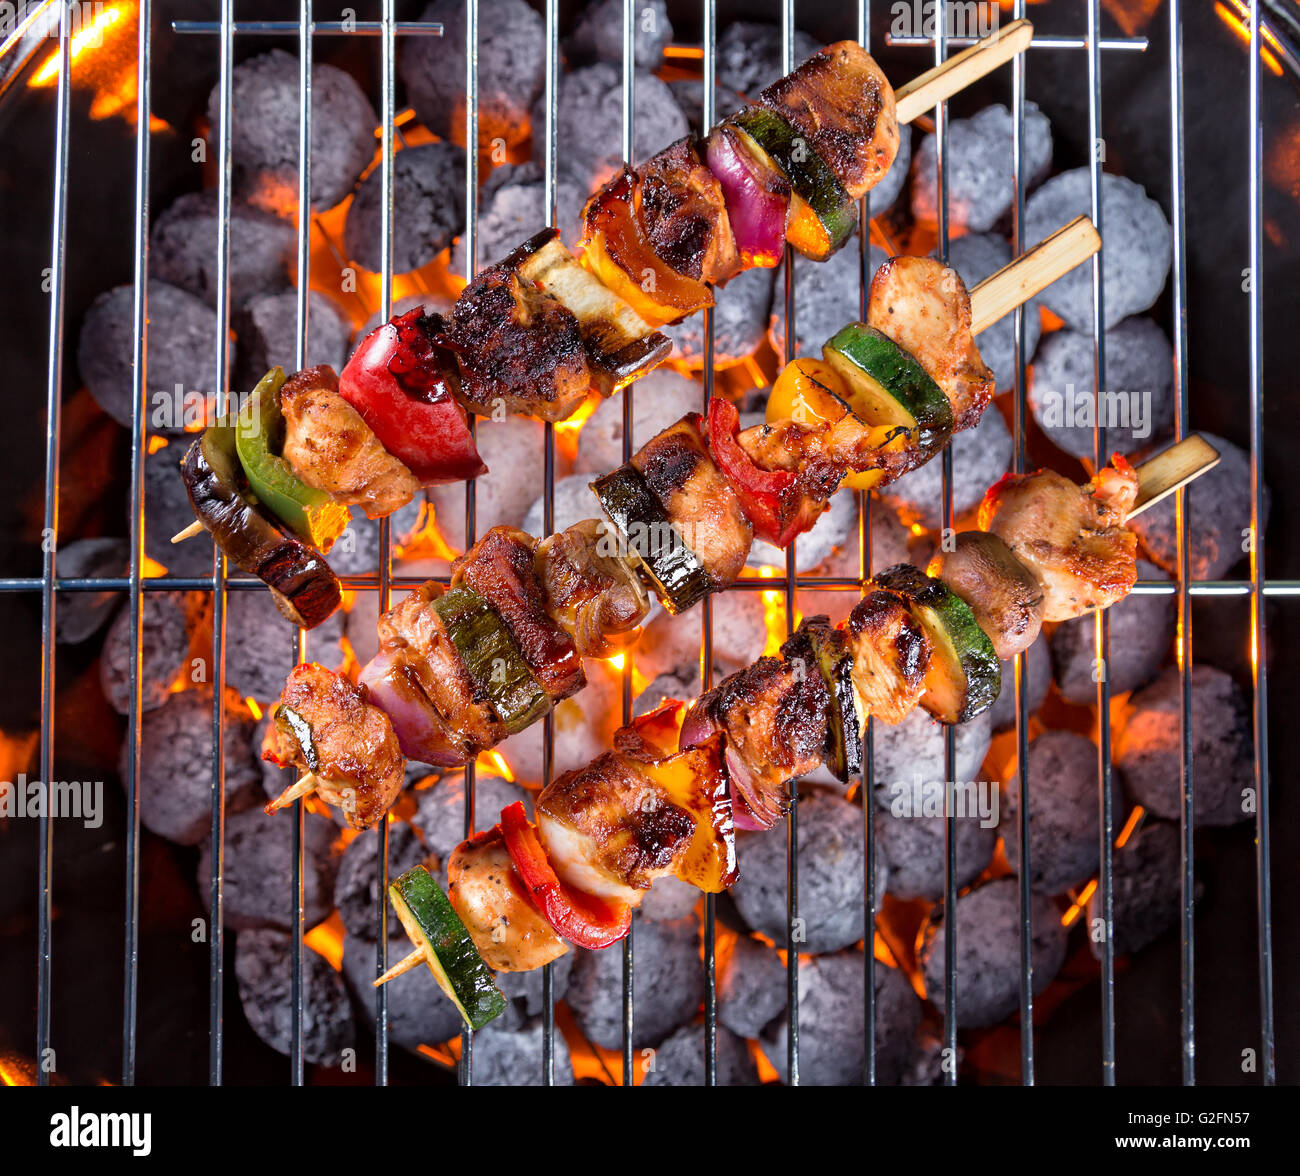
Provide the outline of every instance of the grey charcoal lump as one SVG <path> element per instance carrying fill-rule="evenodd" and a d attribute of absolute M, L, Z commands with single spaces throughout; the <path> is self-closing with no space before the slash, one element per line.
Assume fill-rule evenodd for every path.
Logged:
<path fill-rule="evenodd" d="M 796 309 L 795 321 L 796 355 L 821 357 L 823 345 L 844 326 L 859 317 L 862 270 L 858 244 L 855 236 L 840 250 L 823 263 L 796 256 L 794 266 Z M 778 355 L 785 356 L 784 261 L 776 270 L 769 330 L 770 340 Z M 869 252 L 868 282 L 888 256 L 873 244 Z"/>
<path fill-rule="evenodd" d="M 540 1086 L 545 1084 L 543 1069 L 543 1021 L 539 1017 L 518 1029 L 498 1027 L 499 1022 L 494 1022 L 474 1037 L 473 1068 L 473 1084 L 485 1086 Z M 554 1064 L 556 1085 L 569 1086 L 575 1083 L 568 1047 L 563 1034 L 557 1032 L 554 1036 Z"/>
<path fill-rule="evenodd" d="M 988 883 L 958 898 L 956 908 L 957 930 L 957 1015 L 960 1026 L 972 1029 L 996 1025 L 1019 1008 L 1020 962 L 1019 883 L 1010 877 Z M 1054 902 L 1036 893 L 1031 901 L 1033 990 L 1036 995 L 1052 981 L 1064 961 L 1068 936 Z M 921 961 L 927 998 L 936 1008 L 943 1008 L 945 979 L 945 931 L 942 923 L 930 923 L 923 930 Z"/>
<path fill-rule="evenodd" d="M 479 142 L 484 153 L 493 150 L 493 140 L 501 140 L 509 147 L 522 143 L 530 134 L 529 110 L 544 87 L 546 48 L 544 18 L 523 0 L 481 0 L 479 11 L 480 35 L 478 50 Z M 435 0 L 423 9 L 419 20 L 443 23 L 442 37 L 406 37 L 399 61 L 399 72 L 408 98 L 421 122 L 438 136 L 465 144 L 466 7 L 461 0 Z"/>
<path fill-rule="evenodd" d="M 879 852 L 889 864 L 884 889 L 877 892 L 877 904 L 885 892 L 902 900 L 924 899 L 933 902 L 942 898 L 945 887 L 945 848 L 946 818 L 941 815 L 895 816 L 890 809 L 882 809 L 875 814 L 875 831 Z M 955 821 L 957 844 L 957 887 L 962 888 L 972 883 L 991 862 L 998 835 L 996 821 L 986 825 L 976 816 L 964 816 Z"/>
<path fill-rule="evenodd" d="M 898 724 L 872 723 L 877 804 L 888 807 L 893 799 L 914 788 L 916 783 L 929 784 L 946 780 L 944 728 L 929 717 L 920 707 L 916 707 Z M 968 722 L 955 726 L 956 778 L 963 781 L 978 779 L 981 765 L 991 743 L 991 724 L 987 711 Z"/>
<path fill-rule="evenodd" d="M 724 955 L 717 976 L 718 1020 L 734 1033 L 744 1037 L 757 1037 L 766 1026 L 784 1011 L 786 1004 L 786 966 L 775 949 L 750 936 L 738 936 L 730 951 Z"/>
<path fill-rule="evenodd" d="M 1178 922 L 1181 906 L 1181 869 L 1178 826 L 1170 823 L 1148 820 L 1135 831 L 1126 843 L 1113 853 L 1113 944 L 1117 955 L 1141 950 Z M 1087 917 L 1090 923 L 1100 917 L 1100 893 L 1095 891 L 1088 903 Z M 1101 958 L 1102 944 L 1089 937 L 1089 945 L 1094 955 Z"/>
<path fill-rule="evenodd" d="M 246 395 L 268 371 L 277 366 L 289 374 L 299 369 L 296 361 L 299 333 L 297 294 L 293 291 L 254 296 L 235 317 L 234 323 L 239 345 L 239 367 L 235 391 Z M 312 291 L 309 298 L 307 343 L 304 368 L 327 364 L 338 373 L 347 359 L 352 326 L 335 302 L 325 295 Z"/>
<path fill-rule="evenodd" d="M 767 268 L 756 268 L 742 272 L 715 291 L 714 326 L 714 359 L 716 368 L 731 366 L 752 355 L 763 342 L 767 329 L 774 288 L 774 270 Z M 663 329 L 676 346 L 676 357 L 694 365 L 703 365 L 705 344 L 705 314 L 698 313 Z"/>
<path fill-rule="evenodd" d="M 439 142 L 406 147 L 395 155 L 393 163 L 393 271 L 400 274 L 416 270 L 434 260 L 465 228 L 465 157 L 463 149 L 451 143 Z M 381 235 L 385 212 L 382 169 L 376 168 L 363 180 L 348 211 L 344 235 L 348 257 L 370 271 L 379 272 L 382 266 Z"/>
<path fill-rule="evenodd" d="M 1252 722 L 1249 702 L 1235 680 L 1221 669 L 1204 664 L 1194 664 L 1191 677 L 1191 722 L 1196 824 L 1222 826 L 1249 819 L 1255 810 L 1247 804 L 1254 787 Z M 1177 821 L 1181 812 L 1181 767 L 1180 677 L 1176 667 L 1171 667 L 1131 699 L 1132 710 L 1115 747 L 1115 762 L 1121 769 L 1130 797 L 1157 817 Z"/>
<path fill-rule="evenodd" d="M 1026 715 L 1032 715 L 1044 702 L 1053 679 L 1052 659 L 1049 653 L 1047 641 L 1041 637 L 1027 650 L 1028 683 Z M 1016 704 L 1014 684 L 1014 663 L 1010 661 L 1001 662 L 1001 689 L 989 712 L 992 728 L 996 732 L 1014 728 L 1016 721 Z"/>
<path fill-rule="evenodd" d="M 1105 332 L 1105 362 L 1106 388 L 1099 413 L 1095 410 L 1093 389 L 1094 373 L 1092 336 L 1065 327 L 1044 338 L 1034 362 L 1029 398 L 1035 420 L 1054 443 L 1072 456 L 1091 460 L 1094 453 L 1094 421 L 1099 417 L 1106 430 L 1106 452 L 1131 454 L 1163 441 L 1171 432 L 1174 421 L 1173 356 L 1171 345 L 1159 326 L 1151 319 L 1138 317 L 1125 320 Z"/>
<path fill-rule="evenodd" d="M 699 380 L 684 376 L 669 368 L 659 368 L 636 381 L 633 408 L 633 451 L 688 413 L 700 411 L 703 404 L 703 386 Z M 585 423 L 579 435 L 579 446 L 575 469 L 585 474 L 602 475 L 623 463 L 623 397 L 615 396 L 601 402 Z M 599 512 L 597 501 L 588 488 L 583 509 L 588 513 L 577 518 L 591 517 Z M 562 528 L 557 507 L 557 529 Z"/>
<path fill-rule="evenodd" d="M 371 829 L 359 833 L 348 844 L 343 852 L 334 886 L 334 901 L 345 927 L 350 934 L 374 940 L 377 936 L 380 904 L 378 857 L 379 839 L 377 829 Z M 389 879 L 393 880 L 426 860 L 426 851 L 415 830 L 407 822 L 389 821 L 388 826 L 388 863 Z"/>
<path fill-rule="evenodd" d="M 1172 231 L 1162 209 L 1137 182 L 1106 172 L 1102 178 L 1105 241 L 1104 290 L 1105 327 L 1110 328 L 1130 316 L 1150 309 L 1163 290 L 1172 259 Z M 1090 215 L 1090 169 L 1079 168 L 1059 174 L 1042 185 L 1026 202 L 1024 243 L 1026 251 L 1080 215 Z M 1092 331 L 1092 265 L 1084 262 L 1047 287 L 1039 298 L 1074 330 Z"/>
<path fill-rule="evenodd" d="M 1128 692 L 1140 687 L 1156 675 L 1169 652 L 1176 631 L 1177 605 L 1175 596 L 1133 593 L 1108 609 L 1110 629 L 1109 657 L 1106 668 L 1112 693 Z M 1085 706 L 1096 702 L 1097 681 L 1094 619 L 1090 615 L 1060 623 L 1051 635 L 1050 646 L 1054 677 L 1061 693 L 1068 701 Z M 1162 570 L 1144 560 L 1138 560 L 1137 571 L 1138 580 L 1169 580 Z"/>
<path fill-rule="evenodd" d="M 125 577 L 128 573 L 130 545 L 127 539 L 112 537 L 96 537 L 68 541 L 60 544 L 58 554 L 58 572 L 61 578 L 108 578 Z M 111 592 L 80 592 L 67 594 L 59 603 L 55 618 L 56 639 L 63 644 L 76 644 L 91 637 L 107 622 L 123 599 L 122 593 Z"/>
<path fill-rule="evenodd" d="M 717 78 L 719 83 L 753 98 L 764 88 L 784 75 L 782 52 L 782 33 L 779 25 L 745 21 L 734 21 L 723 30 L 717 39 Z M 793 61 L 796 66 L 818 51 L 822 46 L 815 38 L 799 29 L 795 29 L 792 50 Z"/>
<path fill-rule="evenodd" d="M 236 943 L 235 972 L 241 1004 L 250 1027 L 269 1047 L 288 1056 L 293 1039 L 292 980 L 293 936 L 279 931 L 265 929 L 240 932 Z M 303 980 L 302 1047 L 305 1062 L 337 1067 L 343 1063 L 343 1051 L 355 1046 L 355 1025 L 342 977 L 313 948 L 303 948 Z"/>
<path fill-rule="evenodd" d="M 299 65 L 297 56 L 277 48 L 236 65 L 233 80 L 233 185 L 235 192 L 259 207 L 280 214 L 296 208 L 298 183 Z M 342 201 L 373 156 L 378 115 L 351 74 L 330 64 L 315 64 L 312 73 L 311 166 L 311 202 L 314 209 L 327 210 Z M 210 147 L 216 152 L 219 123 L 220 89 L 214 86 L 208 101 Z"/>
<path fill-rule="evenodd" d="M 595 59 L 621 63 L 623 55 L 624 0 L 596 0 L 584 9 L 566 43 L 567 57 L 574 62 Z M 672 41 L 673 29 L 664 0 L 638 0 L 634 12 L 634 60 L 639 68 L 652 70 L 659 65 L 664 49 Z"/>
<path fill-rule="evenodd" d="M 297 633 L 292 625 L 279 613 L 269 592 L 252 589 L 229 592 L 227 597 L 226 680 L 242 697 L 252 697 L 265 705 L 277 699 L 295 663 Z M 306 635 L 308 660 L 315 661 L 329 668 L 338 668 L 344 659 L 340 641 L 342 635 L 344 615 L 340 610 Z"/>
<path fill-rule="evenodd" d="M 643 1084 L 649 1086 L 704 1086 L 706 1082 L 705 1029 L 703 1025 L 690 1025 L 677 1030 L 656 1048 Z M 757 1068 L 745 1042 L 724 1027 L 718 1026 L 716 1041 L 716 1085 L 721 1086 L 759 1085 Z"/>
<path fill-rule="evenodd" d="M 170 699 L 172 687 L 192 670 L 190 660 L 191 634 L 196 628 L 209 624 L 210 606 L 208 594 L 169 591 L 142 593 L 142 643 L 141 710 L 146 712 L 162 706 Z M 130 710 L 130 667 L 134 659 L 135 641 L 129 609 L 122 609 L 108 630 L 100 660 L 101 687 L 110 705 L 125 716 Z"/>
<path fill-rule="evenodd" d="M 458 1036 L 461 1030 L 461 1017 L 454 1004 L 446 997 L 428 968 L 421 966 L 405 974 L 387 987 L 390 1040 L 405 1048 L 413 1050 L 422 1044 L 433 1046 Z M 348 933 L 344 939 L 343 974 L 362 1024 L 373 1024 L 375 1013 L 375 990 L 372 983 L 378 973 L 376 942 Z M 388 942 L 387 958 L 390 965 L 406 957 L 413 949 L 410 941 L 398 929 Z M 390 930 L 397 922 L 390 916 Z"/>
<path fill-rule="evenodd" d="M 800 801 L 798 810 L 799 896 L 798 912 L 803 936 L 799 950 L 818 953 L 837 951 L 863 938 L 864 916 L 862 900 L 864 815 L 859 807 L 833 794 L 818 794 Z M 740 878 L 730 891 L 733 900 L 748 926 L 783 945 L 787 938 L 786 865 L 785 823 L 780 821 L 772 830 L 737 837 Z M 877 854 L 877 888 L 883 893 L 888 865 L 883 854 Z"/>
<path fill-rule="evenodd" d="M 444 776 L 427 788 L 416 788 L 417 811 L 412 820 L 422 833 L 430 854 L 444 864 L 464 837 L 466 802 L 463 773 L 455 772 Z M 480 828 L 490 828 L 496 821 L 500 812 L 512 803 L 523 802 L 530 817 L 532 813 L 531 796 L 520 786 L 480 770 L 475 777 L 474 798 L 475 811 Z"/>
<path fill-rule="evenodd" d="M 1097 774 L 1098 747 L 1085 736 L 1068 730 L 1045 731 L 1029 744 L 1029 875 L 1032 888 L 1053 896 L 1084 884 L 1099 866 Z M 1001 829 L 1008 865 L 1019 874 L 1021 867 L 1019 828 L 1019 773 L 1014 763 L 1004 779 L 1001 810 Z"/>
<path fill-rule="evenodd" d="M 970 118 L 950 120 L 946 138 L 945 167 L 948 189 L 948 212 L 952 225 L 981 233 L 993 228 L 1007 215 L 1015 198 L 1012 139 L 1013 121 L 1010 111 L 1002 104 L 989 105 Z M 1024 168 L 1029 187 L 1048 172 L 1052 155 L 1051 124 L 1034 103 L 1028 102 L 1025 109 Z M 934 224 L 937 220 L 935 136 L 926 135 L 915 157 L 912 196 L 913 214 L 919 222 Z"/>

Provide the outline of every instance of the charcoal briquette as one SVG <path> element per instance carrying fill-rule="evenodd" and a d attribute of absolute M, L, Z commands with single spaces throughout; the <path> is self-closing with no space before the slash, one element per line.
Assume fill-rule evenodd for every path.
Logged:
<path fill-rule="evenodd" d="M 857 240 L 855 236 L 840 250 L 824 262 L 816 262 L 796 254 L 794 265 L 794 277 L 796 304 L 795 329 L 796 355 L 820 358 L 825 343 L 844 326 L 859 317 L 862 270 Z M 784 262 L 777 267 L 769 328 L 769 338 L 774 349 L 783 357 L 785 335 Z M 888 258 L 883 250 L 871 244 L 866 281 L 870 281 L 876 270 Z"/>
<path fill-rule="evenodd" d="M 717 1014 L 719 1022 L 739 1036 L 749 1038 L 758 1037 L 764 1028 L 785 1010 L 787 995 L 787 979 L 786 966 L 775 948 L 748 936 L 738 936 L 729 950 L 721 954 L 717 977 Z"/>
<path fill-rule="evenodd" d="M 129 567 L 130 545 L 127 539 L 113 537 L 97 537 L 72 540 L 59 545 L 57 570 L 61 578 L 108 578 L 125 577 Z M 125 598 L 119 591 L 66 593 L 61 599 L 55 617 L 56 640 L 63 644 L 76 644 L 88 639 L 102 628 Z"/>
<path fill-rule="evenodd" d="M 753 354 L 762 344 L 767 329 L 774 288 L 774 270 L 767 268 L 755 268 L 740 273 L 724 286 L 715 289 L 714 328 L 714 360 L 716 368 L 724 368 L 741 362 Z M 705 314 L 699 313 L 686 318 L 680 323 L 663 328 L 674 344 L 676 357 L 692 365 L 703 364 L 705 341 Z"/>
<path fill-rule="evenodd" d="M 142 712 L 163 706 L 177 682 L 194 683 L 197 668 L 191 665 L 191 633 L 209 623 L 211 601 L 207 593 L 167 592 L 142 592 L 142 662 L 140 684 Z M 122 609 L 108 630 L 100 660 L 100 680 L 106 699 L 122 715 L 128 714 L 130 706 L 130 668 L 135 656 L 135 638 L 129 609 Z"/>
<path fill-rule="evenodd" d="M 373 940 L 377 937 L 380 898 L 379 855 L 379 835 L 375 828 L 360 833 L 350 841 L 343 852 L 334 886 L 334 903 L 347 930 L 352 935 Z M 404 821 L 388 821 L 388 875 L 390 882 L 426 860 L 427 852 L 414 828 Z"/>
<path fill-rule="evenodd" d="M 653 1051 L 643 1082 L 644 1086 L 706 1086 L 706 1031 L 703 1024 L 682 1027 L 667 1038 Z M 716 1086 L 751 1086 L 760 1084 L 757 1067 L 744 1040 L 720 1025 L 716 1028 L 715 1082 Z"/>

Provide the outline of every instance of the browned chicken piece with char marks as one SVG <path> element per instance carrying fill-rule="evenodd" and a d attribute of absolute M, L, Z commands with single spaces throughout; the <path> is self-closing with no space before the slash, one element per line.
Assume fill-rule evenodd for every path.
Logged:
<path fill-rule="evenodd" d="M 895 93 L 880 67 L 856 41 L 833 42 L 761 92 L 759 102 L 782 115 L 807 137 L 810 147 L 828 164 L 854 201 L 860 198 L 887 173 L 898 151 L 899 139 Z"/>
<path fill-rule="evenodd" d="M 709 454 L 701 432 L 699 414 L 689 414 L 653 438 L 634 455 L 631 461 L 660 501 L 666 513 L 705 568 L 717 590 L 733 583 L 743 570 L 752 542 L 753 530 L 734 491 Z"/>
<path fill-rule="evenodd" d="M 538 571 L 535 557 L 536 539 L 513 527 L 497 526 L 490 529 L 472 548 L 452 564 L 452 587 L 464 585 L 478 592 L 491 604 L 518 645 L 523 659 L 553 703 L 568 697 L 587 685 L 582 660 L 569 635 L 552 619 L 547 610 L 545 588 Z"/>
<path fill-rule="evenodd" d="M 528 971 L 544 966 L 567 952 L 569 948 L 528 900 L 527 892 L 514 867 L 498 826 L 461 843 L 451 854 L 448 865 L 448 896 L 487 965 L 497 971 L 509 972 Z"/>
<path fill-rule="evenodd" d="M 406 599 L 378 619 L 379 648 L 400 657 L 408 672 L 442 720 L 450 743 L 447 759 L 439 762 L 465 762 L 504 739 L 506 732 L 489 700 L 482 696 L 432 604 L 443 593 L 441 586 L 429 582 L 413 590 Z"/>
<path fill-rule="evenodd" d="M 681 138 L 646 162 L 638 171 L 640 182 L 640 215 L 644 235 L 658 257 L 676 272 L 711 284 L 724 283 L 740 271 L 739 257 L 720 185 L 701 157 L 693 137 Z"/>
<path fill-rule="evenodd" d="M 650 602 L 644 585 L 636 571 L 617 553 L 617 540 L 602 521 L 588 518 L 540 541 L 536 550 L 536 565 L 542 580 L 544 601 L 552 618 L 571 637 L 581 657 L 605 657 L 613 653 L 619 643 L 609 639 L 631 634 L 649 612 Z"/>
<path fill-rule="evenodd" d="M 853 656 L 852 680 L 859 713 L 865 723 L 866 716 L 873 716 L 889 724 L 898 724 L 916 706 L 924 689 L 924 681 L 932 655 L 931 638 L 913 616 L 905 599 L 898 593 L 883 589 L 874 589 L 853 608 L 846 627 Z"/>
<path fill-rule="evenodd" d="M 343 504 L 361 506 L 369 519 L 387 517 L 413 500 L 420 487 L 412 471 L 387 451 L 353 406 L 338 393 L 338 375 L 326 364 L 296 372 L 280 390 L 280 405 L 285 424 L 283 456 L 301 480 Z"/>
<path fill-rule="evenodd" d="M 672 802 L 633 757 L 609 751 L 582 768 L 564 774 L 541 791 L 536 802 L 538 833 L 560 880 L 577 889 L 613 901 L 638 906 L 654 879 L 673 873 L 678 858 L 687 851 L 695 834 L 696 820 L 692 813 Z"/>
<path fill-rule="evenodd" d="M 518 275 L 517 266 L 525 257 L 517 251 L 502 262 L 485 269 L 467 285 L 457 300 L 446 332 L 439 341 L 456 353 L 461 371 L 462 398 L 467 405 L 480 415 L 491 415 L 498 404 L 508 413 L 534 416 L 547 421 L 559 421 L 570 415 L 586 396 L 592 384 L 592 374 L 576 316 L 551 295 Z"/>
<path fill-rule="evenodd" d="M 931 258 L 900 255 L 881 265 L 872 279 L 867 322 L 911 354 L 940 387 L 952 405 L 954 431 L 974 427 L 992 397 L 997 380 L 981 358 L 971 331 L 971 297 L 956 271 Z"/>
<path fill-rule="evenodd" d="M 1008 474 L 988 490 L 979 510 L 979 526 L 1002 539 L 1018 559 L 1037 577 L 1044 594 L 1043 621 L 1057 621 L 1075 618 L 1091 610 L 1110 606 L 1128 593 L 1136 579 L 1136 535 L 1123 525 L 1136 500 L 1139 479 L 1124 457 L 1115 454 L 1113 467 L 1105 467 L 1084 487 L 1048 469 L 1025 475 Z"/>
<path fill-rule="evenodd" d="M 339 674 L 312 662 L 296 665 L 283 687 L 275 722 L 269 725 L 261 756 L 269 762 L 315 774 L 317 795 L 342 810 L 351 828 L 367 829 L 383 818 L 396 799 L 405 781 L 405 761 L 388 715 L 367 701 L 365 691 Z M 268 813 L 282 806 L 277 800 L 267 806 Z"/>

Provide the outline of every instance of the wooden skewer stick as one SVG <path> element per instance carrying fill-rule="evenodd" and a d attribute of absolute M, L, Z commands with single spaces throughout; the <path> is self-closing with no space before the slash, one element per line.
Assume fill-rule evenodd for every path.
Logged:
<path fill-rule="evenodd" d="M 1034 33 L 1030 20 L 1020 19 L 998 30 L 939 65 L 932 68 L 896 90 L 897 119 L 900 124 L 908 123 L 935 107 L 937 103 L 951 96 L 1027 49 Z"/>
<path fill-rule="evenodd" d="M 1137 498 L 1133 509 L 1128 512 L 1126 519 L 1131 519 L 1170 495 L 1217 464 L 1221 458 L 1218 453 L 1200 434 L 1191 434 L 1173 446 L 1136 467 L 1139 483 Z"/>
<path fill-rule="evenodd" d="M 416 948 L 396 964 L 391 967 L 373 982 L 373 987 L 378 988 L 392 979 L 405 973 L 426 962 L 424 950 Z"/>
<path fill-rule="evenodd" d="M 287 806 L 297 799 L 307 796 L 317 789 L 319 782 L 315 774 L 308 772 L 273 800 L 265 806 L 265 812 L 271 814 Z"/>
<path fill-rule="evenodd" d="M 1084 261 L 1091 257 L 1100 249 L 1101 239 L 1089 218 L 1081 215 L 971 289 L 972 332 L 977 335 Z"/>
<path fill-rule="evenodd" d="M 204 530 L 203 523 L 196 519 L 195 521 L 174 535 L 169 542 L 176 544 L 195 536 Z"/>

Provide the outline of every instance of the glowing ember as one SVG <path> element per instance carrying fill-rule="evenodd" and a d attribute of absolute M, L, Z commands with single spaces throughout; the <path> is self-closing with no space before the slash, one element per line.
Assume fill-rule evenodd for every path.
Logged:
<path fill-rule="evenodd" d="M 516 778 L 508 763 L 502 755 L 496 750 L 489 750 L 478 755 L 476 759 L 476 766 L 479 770 L 493 774 L 509 782 L 514 782 Z"/>
<path fill-rule="evenodd" d="M 339 913 L 336 909 L 324 923 L 318 925 L 304 935 L 304 944 L 325 958 L 336 971 L 341 970 L 342 965 L 345 930 Z"/>

